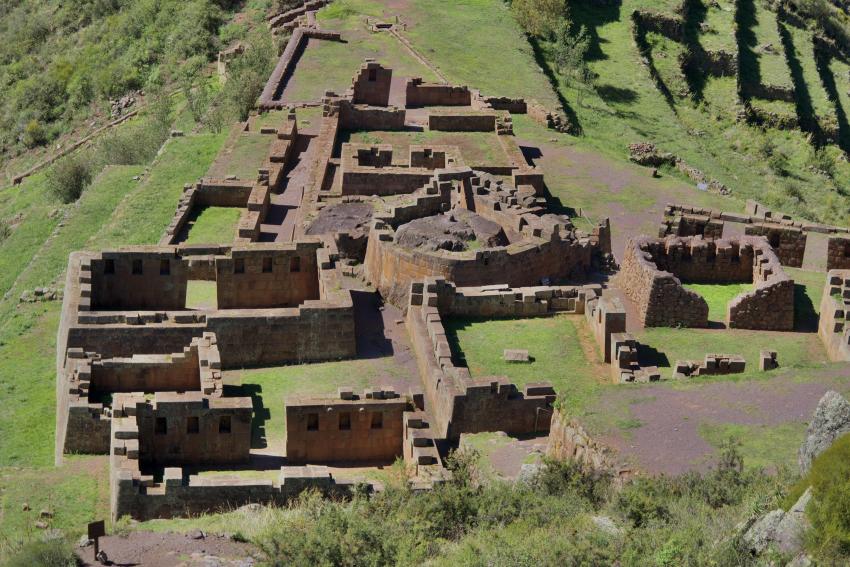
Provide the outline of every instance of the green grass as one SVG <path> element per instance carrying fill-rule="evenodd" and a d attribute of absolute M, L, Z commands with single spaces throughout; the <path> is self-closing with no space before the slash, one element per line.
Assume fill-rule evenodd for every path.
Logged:
<path fill-rule="evenodd" d="M 555 107 L 557 100 L 547 78 L 535 62 L 534 54 L 506 4 L 500 0 L 430 0 L 414 3 L 403 19 L 411 24 L 403 34 L 453 83 L 478 88 L 486 95 L 523 97 L 534 99 L 549 107 Z"/>
<path fill-rule="evenodd" d="M 559 395 L 559 401 L 573 415 L 580 415 L 599 394 L 604 384 L 610 382 L 608 368 L 596 363 L 596 347 L 582 317 L 562 316 L 526 319 L 480 320 L 453 318 L 444 321 L 447 337 L 458 360 L 467 364 L 474 379 L 490 376 L 506 376 L 521 389 L 528 383 L 547 381 L 552 383 Z M 527 349 L 534 360 L 530 363 L 508 363 L 503 360 L 504 349 Z"/>
<path fill-rule="evenodd" d="M 207 173 L 208 176 L 222 178 L 233 175 L 238 179 L 256 181 L 258 174 L 258 169 L 262 167 L 268 155 L 270 146 L 274 139 L 271 135 L 260 134 L 258 129 L 257 133 L 251 132 L 240 132 L 236 137 L 232 145 L 224 150 Z"/>
<path fill-rule="evenodd" d="M 226 136 L 224 132 L 219 134 L 201 134 L 169 139 L 152 165 L 150 172 L 136 190 L 127 195 L 117 207 L 109 223 L 104 225 L 89 245 L 97 247 L 114 247 L 120 245 L 157 243 L 174 214 L 184 184 L 194 182 L 206 172 L 218 152 Z"/>
<path fill-rule="evenodd" d="M 187 292 L 186 305 L 187 309 L 209 310 L 213 310 L 217 308 L 217 286 L 215 281 L 189 280 L 187 286 Z"/>
<path fill-rule="evenodd" d="M 756 377 L 769 377 L 770 373 L 763 373 L 758 370 L 758 357 L 761 350 L 776 350 L 779 354 L 779 365 L 784 368 L 812 368 L 824 365 L 826 353 L 816 333 L 796 333 L 756 331 L 729 329 L 711 330 L 701 329 L 647 328 L 634 334 L 640 343 L 660 352 L 663 356 L 651 356 L 651 362 L 659 367 L 669 378 L 669 368 L 678 360 L 689 360 L 702 361 L 707 353 L 732 354 L 742 355 L 746 361 L 746 369 L 744 373 L 725 376 L 720 378 L 739 380 Z M 697 380 L 712 379 L 709 377 L 701 377 Z"/>
<path fill-rule="evenodd" d="M 252 396 L 254 400 L 255 417 L 252 425 L 253 435 L 252 446 L 266 445 L 282 452 L 285 440 L 285 420 L 284 399 L 290 396 L 336 397 L 338 388 L 342 386 L 352 387 L 354 391 L 360 391 L 368 387 L 382 387 L 380 377 L 387 375 L 403 378 L 407 376 L 407 370 L 395 365 L 392 358 L 382 358 L 275 367 L 237 371 L 230 371 L 225 374 L 225 384 L 234 388 L 228 395 Z"/>
<path fill-rule="evenodd" d="M 805 436 L 806 424 L 802 422 L 791 422 L 774 426 L 760 425 L 722 424 L 703 423 L 699 426 L 699 434 L 710 444 L 719 449 L 724 442 L 731 438 L 741 444 L 741 453 L 745 456 L 744 463 L 747 468 L 761 468 L 774 470 L 782 466 L 791 466 L 796 463 L 797 451 Z"/>
<path fill-rule="evenodd" d="M 782 43 L 777 28 L 776 12 L 769 11 L 760 1 L 754 0 L 755 14 L 756 23 L 752 30 L 756 38 L 757 46 L 772 45 L 773 49 L 769 51 L 762 50 L 757 53 L 758 62 L 762 83 L 789 87 L 793 87 L 790 71 L 784 57 Z"/>
<path fill-rule="evenodd" d="M 685 288 L 698 294 L 704 298 L 708 304 L 709 310 L 709 321 L 725 322 L 727 317 L 728 304 L 732 299 L 741 294 L 752 290 L 754 286 L 750 283 L 740 284 L 688 284 L 684 285 Z"/>
<path fill-rule="evenodd" d="M 71 540 L 84 533 L 86 524 L 97 519 L 107 519 L 109 514 L 108 487 L 108 458 L 104 456 L 92 457 L 76 457 L 70 456 L 62 468 L 49 469 L 37 468 L 0 467 L 0 561 L 14 542 L 38 538 L 43 532 L 33 525 L 40 520 L 39 513 L 44 508 L 54 513 L 53 518 L 43 519 L 49 527 L 62 530 Z M 24 503 L 30 507 L 28 511 L 23 510 Z"/>
<path fill-rule="evenodd" d="M 236 229 L 242 212 L 241 208 L 227 207 L 204 207 L 192 223 L 185 244 L 210 244 L 229 243 L 233 241 L 236 235 Z"/>

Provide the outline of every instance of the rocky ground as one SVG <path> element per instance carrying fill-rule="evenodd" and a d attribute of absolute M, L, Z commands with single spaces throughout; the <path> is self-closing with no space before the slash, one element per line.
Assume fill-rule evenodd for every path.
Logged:
<path fill-rule="evenodd" d="M 108 536 L 100 539 L 100 548 L 106 555 L 107 561 L 102 563 L 94 559 L 94 546 L 87 542 L 77 550 L 83 567 L 104 565 L 127 566 L 188 567 L 249 567 L 257 563 L 257 549 L 246 543 L 237 542 L 226 536 L 207 534 L 197 530 L 188 534 L 141 532 L 133 532 L 125 536 Z"/>

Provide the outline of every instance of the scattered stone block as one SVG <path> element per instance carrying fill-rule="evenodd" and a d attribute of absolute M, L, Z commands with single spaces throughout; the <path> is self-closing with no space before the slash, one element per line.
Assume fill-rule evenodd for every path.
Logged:
<path fill-rule="evenodd" d="M 763 350 L 760 354 L 759 367 L 760 371 L 769 371 L 778 368 L 777 352 L 775 351 Z"/>
<path fill-rule="evenodd" d="M 515 363 L 526 363 L 530 362 L 530 358 L 528 350 L 516 349 L 505 349 L 504 352 L 503 357 L 506 362 Z"/>

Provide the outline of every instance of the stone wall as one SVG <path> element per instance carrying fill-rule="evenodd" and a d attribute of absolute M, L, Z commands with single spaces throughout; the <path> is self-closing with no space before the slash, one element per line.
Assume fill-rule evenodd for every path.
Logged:
<path fill-rule="evenodd" d="M 830 270 L 827 275 L 819 311 L 820 315 L 818 333 L 831 361 L 850 361 L 850 327 L 847 323 L 850 313 L 847 302 L 850 301 L 850 270 Z"/>
<path fill-rule="evenodd" d="M 185 391 L 200 390 L 200 364 L 197 351 L 197 343 L 185 349 L 189 352 L 176 353 L 165 355 L 137 355 L 127 358 L 115 358 L 93 361 L 91 365 L 91 392 L 128 392 Z"/>
<path fill-rule="evenodd" d="M 522 392 L 504 377 L 484 377 L 474 380 L 467 368 L 454 362 L 451 348 L 447 340 L 442 318 L 454 315 L 454 305 L 466 316 L 476 311 L 491 316 L 507 316 L 522 313 L 542 314 L 571 309 L 575 312 L 582 309 L 586 290 L 557 288 L 539 289 L 492 290 L 485 288 L 463 289 L 439 279 L 432 279 L 412 285 L 406 321 L 413 344 L 430 412 L 434 417 L 433 427 L 438 435 L 457 440 L 461 433 L 500 431 L 515 434 L 547 431 L 555 392 L 549 383 L 529 383 Z M 533 308 L 519 307 L 519 303 L 538 304 Z"/>
<path fill-rule="evenodd" d="M 444 278 L 462 286 L 482 285 L 495 281 L 512 286 L 533 286 L 545 279 L 555 282 L 582 280 L 591 268 L 595 257 L 602 253 L 599 239 L 576 234 L 568 219 L 545 214 L 547 210 L 535 200 L 533 192 L 528 198 L 529 207 L 521 205 L 515 189 L 493 184 L 476 176 L 469 170 L 444 170 L 438 172 L 431 185 L 416 194 L 417 206 L 393 208 L 388 214 L 374 216 L 366 253 L 365 274 L 389 301 L 403 305 L 411 283 L 430 276 Z M 422 215 L 435 205 L 449 207 L 442 195 L 452 196 L 468 206 L 468 200 L 459 199 L 466 194 L 472 196 L 476 213 L 503 226 L 506 230 L 521 231 L 522 236 L 508 246 L 463 252 L 433 251 L 405 248 L 395 243 L 395 228 Z M 429 201 L 420 199 L 433 195 Z"/>
<path fill-rule="evenodd" d="M 296 307 L 306 301 L 319 299 L 319 283 L 317 257 L 317 250 L 323 245 L 319 242 L 300 242 L 293 245 L 255 245 L 251 247 L 234 248 L 229 256 L 219 257 L 215 259 L 218 309 L 240 309 Z"/>
<path fill-rule="evenodd" d="M 636 305 L 641 323 L 646 326 L 669 326 L 706 327 L 708 323 L 708 305 L 701 296 L 684 288 L 680 280 L 671 273 L 659 270 L 653 262 L 653 255 L 643 249 L 643 243 L 649 239 L 631 239 L 628 244 L 619 276 L 620 284 L 624 292 Z"/>
<path fill-rule="evenodd" d="M 827 270 L 831 270 L 836 269 L 841 270 L 850 269 L 850 237 L 840 236 L 828 237 L 827 254 Z"/>
<path fill-rule="evenodd" d="M 382 392 L 379 397 L 365 394 L 361 396 L 346 395 L 347 399 L 293 397 L 286 400 L 286 455 L 288 463 L 339 463 L 346 462 L 391 463 L 396 458 L 402 456 L 402 415 L 410 406 L 409 400 L 398 397 L 394 392 Z"/>
<path fill-rule="evenodd" d="M 593 440 L 577 420 L 570 419 L 557 410 L 553 413 L 546 453 L 548 457 L 561 461 L 568 460 L 574 460 L 586 466 L 599 470 L 611 468 L 611 458 L 607 448 Z"/>
<path fill-rule="evenodd" d="M 392 80 L 392 69 L 386 68 L 374 61 L 367 60 L 353 80 L 351 90 L 352 94 L 351 98 L 352 104 L 361 104 L 384 107 L 388 106 Z"/>
<path fill-rule="evenodd" d="M 676 214 L 671 217 L 665 218 L 659 231 L 659 237 L 672 236 L 678 236 L 682 237 L 693 236 L 701 236 L 707 239 L 718 239 L 723 237 L 724 221 L 718 218 L 713 218 L 707 215 L 702 215 L 683 213 L 685 214 Z"/>
<path fill-rule="evenodd" d="M 209 398 L 198 392 L 181 393 L 171 392 L 157 392 L 152 404 L 137 394 L 121 394 L 114 398 L 113 411 L 135 411 L 135 418 L 129 417 L 119 421 L 113 429 L 116 436 L 130 440 L 135 433 L 140 460 L 143 464 L 160 465 L 194 465 L 244 463 L 248 461 L 251 441 L 251 422 L 253 407 L 251 398 Z"/>
<path fill-rule="evenodd" d="M 235 479 L 230 476 L 186 476 L 181 468 L 175 467 L 166 468 L 162 482 L 158 484 L 144 478 L 128 464 L 126 457 L 114 455 L 111 459 L 111 517 L 114 522 L 126 515 L 140 521 L 181 517 L 196 517 L 205 513 L 227 512 L 244 505 L 259 504 L 283 507 L 306 491 L 316 491 L 326 496 L 339 499 L 352 496 L 355 482 L 335 479 L 325 466 L 282 466 L 277 480 Z"/>
<path fill-rule="evenodd" d="M 429 113 L 428 120 L 428 127 L 430 131 L 481 132 L 495 132 L 496 128 L 497 114 L 493 112 L 466 110 L 462 111 L 434 110 Z"/>
<path fill-rule="evenodd" d="M 776 255 L 764 239 L 757 237 L 743 237 L 736 239 L 705 240 L 700 237 L 655 239 L 645 238 L 630 239 L 619 278 L 624 291 L 636 304 L 643 324 L 647 326 L 676 326 L 703 327 L 707 325 L 708 307 L 704 298 L 682 287 L 682 281 L 690 283 L 720 283 L 753 282 L 756 289 L 738 296 L 730 302 L 727 321 L 730 327 L 769 330 L 793 330 L 793 282 L 783 271 Z"/>
<path fill-rule="evenodd" d="M 622 303 L 616 298 L 602 297 L 592 302 L 592 308 L 584 310 L 586 317 L 601 352 L 604 362 L 612 363 L 611 335 L 615 333 L 624 333 L 626 329 L 626 313 Z"/>
<path fill-rule="evenodd" d="M 166 310 L 183 309 L 186 303 L 187 269 L 186 262 L 176 256 L 174 249 L 161 249 L 140 247 L 126 252 L 103 251 L 99 256 L 92 257 L 89 265 L 90 283 L 84 284 L 83 296 L 92 310 L 140 310 L 161 309 Z"/>
<path fill-rule="evenodd" d="M 801 228 L 771 223 L 756 223 L 745 226 L 745 235 L 764 236 L 775 251 L 783 265 L 791 267 L 802 267 L 805 252 L 807 236 Z"/>
<path fill-rule="evenodd" d="M 456 86 L 437 83 L 426 83 L 420 78 L 410 78 L 406 84 L 406 107 L 442 106 L 470 106 L 472 102 L 472 94 L 466 86 Z"/>

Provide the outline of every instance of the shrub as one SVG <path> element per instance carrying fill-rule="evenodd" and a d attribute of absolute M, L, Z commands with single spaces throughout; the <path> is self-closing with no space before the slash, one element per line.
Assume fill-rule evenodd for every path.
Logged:
<path fill-rule="evenodd" d="M 46 177 L 48 190 L 63 203 L 70 203 L 77 200 L 92 180 L 92 168 L 90 160 L 87 155 L 76 153 L 57 161 L 47 172 Z"/>
<path fill-rule="evenodd" d="M 74 567 L 80 564 L 69 543 L 64 540 L 51 540 L 46 542 L 34 541 L 25 544 L 5 563 L 6 567 Z"/>
<path fill-rule="evenodd" d="M 850 558 L 850 435 L 844 435 L 814 460 L 808 476 L 792 494 L 802 493 L 804 484 L 811 484 L 813 498 L 807 510 L 812 526 L 810 541 L 812 548 L 822 557 L 826 559 Z"/>
<path fill-rule="evenodd" d="M 22 141 L 27 148 L 33 148 L 37 146 L 44 145 L 47 141 L 47 136 L 44 128 L 39 121 L 35 119 L 31 119 L 24 128 L 22 135 Z"/>
<path fill-rule="evenodd" d="M 566 15 L 567 8 L 565 0 L 512 0 L 511 8 L 520 26 L 530 35 L 541 37 L 549 37 L 555 32 L 561 19 Z"/>
<path fill-rule="evenodd" d="M 660 482 L 658 480 L 648 481 L 644 479 L 637 479 L 622 490 L 617 497 L 616 504 L 616 509 L 637 528 L 645 526 L 652 522 L 667 522 L 670 518 L 670 513 L 659 489 Z"/>

